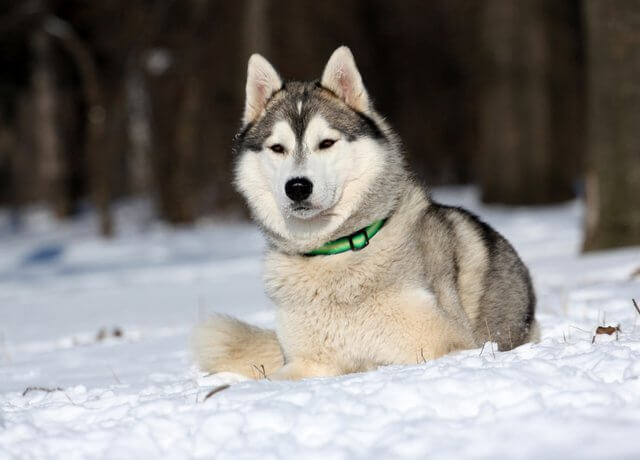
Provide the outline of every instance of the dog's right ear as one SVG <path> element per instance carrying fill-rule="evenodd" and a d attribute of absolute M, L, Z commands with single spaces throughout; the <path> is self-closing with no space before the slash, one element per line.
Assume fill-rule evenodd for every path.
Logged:
<path fill-rule="evenodd" d="M 356 110 L 365 113 L 370 109 L 370 103 L 368 95 L 363 83 L 362 78 L 357 68 L 353 55 L 347 46 L 341 46 L 334 51 L 325 67 L 321 80 L 321 84 L 332 91 L 344 102 Z"/>
<path fill-rule="evenodd" d="M 263 111 L 268 101 L 275 91 L 279 90 L 282 86 L 282 82 L 279 76 L 273 67 L 265 58 L 258 54 L 253 54 L 248 61 L 248 65 L 246 89 L 246 100 L 243 121 L 244 126 L 257 119 Z"/>

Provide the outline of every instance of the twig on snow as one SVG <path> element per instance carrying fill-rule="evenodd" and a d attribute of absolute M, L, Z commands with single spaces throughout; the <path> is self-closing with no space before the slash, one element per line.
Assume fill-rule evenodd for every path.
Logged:
<path fill-rule="evenodd" d="M 230 387 L 230 385 L 228 384 L 223 384 L 209 391 L 204 398 L 203 401 L 204 402 L 209 398 L 217 393 L 218 393 Z"/>
<path fill-rule="evenodd" d="M 29 392 L 36 391 L 40 391 L 48 393 L 56 392 L 59 391 L 64 392 L 63 388 L 57 387 L 53 388 L 49 388 L 37 386 L 31 386 L 33 387 L 28 387 L 23 391 L 22 396 L 26 396 Z"/>

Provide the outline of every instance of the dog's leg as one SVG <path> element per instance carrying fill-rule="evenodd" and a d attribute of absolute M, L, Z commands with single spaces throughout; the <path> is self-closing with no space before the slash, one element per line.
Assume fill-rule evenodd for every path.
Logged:
<path fill-rule="evenodd" d="M 476 345 L 468 332 L 462 327 L 439 312 L 429 312 L 429 314 L 423 314 L 421 318 L 415 318 L 416 322 L 414 328 L 405 323 L 402 344 L 397 346 L 395 356 L 390 356 L 389 361 L 395 363 L 414 364 L 438 358 L 451 352 L 474 348 Z"/>
<path fill-rule="evenodd" d="M 381 332 L 372 336 L 371 340 L 363 344 L 362 353 L 373 353 L 374 361 L 395 364 L 413 364 L 437 358 L 453 351 L 472 348 L 476 346 L 472 335 L 468 328 L 454 317 L 439 307 L 436 296 L 425 290 L 418 289 L 405 292 L 402 296 L 386 300 L 381 306 L 385 314 L 381 317 L 381 322 L 377 325 L 371 327 Z"/>

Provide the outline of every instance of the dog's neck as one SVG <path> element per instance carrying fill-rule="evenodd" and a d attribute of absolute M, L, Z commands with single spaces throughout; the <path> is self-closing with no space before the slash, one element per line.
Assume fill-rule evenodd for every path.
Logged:
<path fill-rule="evenodd" d="M 358 251 L 363 249 L 368 246 L 371 238 L 373 238 L 384 225 L 387 220 L 386 218 L 375 221 L 368 226 L 348 235 L 329 242 L 303 255 L 308 256 L 315 256 L 334 255 L 349 251 Z"/>
<path fill-rule="evenodd" d="M 366 228 L 375 222 L 386 219 L 392 219 L 395 214 L 400 213 L 407 208 L 414 208 L 417 202 L 428 205 L 429 201 L 428 196 L 421 187 L 409 181 L 404 189 L 398 190 L 393 200 L 386 200 L 387 206 L 379 206 L 375 209 L 375 213 L 371 213 L 372 207 L 365 205 L 359 207 L 358 211 L 354 213 L 333 231 L 324 235 L 320 234 L 315 238 L 311 237 L 302 239 L 290 238 L 285 238 L 264 227 L 260 227 L 267 239 L 270 250 L 297 256 L 302 256 L 330 242 L 346 236 L 352 235 L 362 229 Z"/>

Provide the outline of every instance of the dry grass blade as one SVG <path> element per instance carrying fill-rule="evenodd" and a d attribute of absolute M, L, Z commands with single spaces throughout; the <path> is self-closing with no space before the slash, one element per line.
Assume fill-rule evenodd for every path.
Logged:
<path fill-rule="evenodd" d="M 115 373 L 113 369 L 110 366 L 109 369 L 114 379 L 118 384 L 122 384 L 122 383 Z"/>
<path fill-rule="evenodd" d="M 494 359 L 495 359 L 495 352 L 493 346 L 493 341 L 492 337 L 488 324 L 486 317 L 485 319 L 485 323 L 489 338 L 491 347 L 491 351 Z"/>
<path fill-rule="evenodd" d="M 637 303 L 636 300 L 632 298 L 632 302 L 638 314 L 640 315 L 640 308 Z"/>
<path fill-rule="evenodd" d="M 253 365 L 251 366 L 258 372 L 258 374 L 264 379 L 265 379 L 269 380 L 267 376 L 265 368 L 263 364 L 259 365 L 261 366 Z"/>
<path fill-rule="evenodd" d="M 569 325 L 569 327 L 588 334 L 591 334 L 591 331 L 586 330 L 572 325 Z"/>
<path fill-rule="evenodd" d="M 225 384 L 220 386 L 219 386 L 209 391 L 206 395 L 203 400 L 203 402 L 205 401 L 212 396 L 230 387 L 230 385 L 229 384 Z"/>

